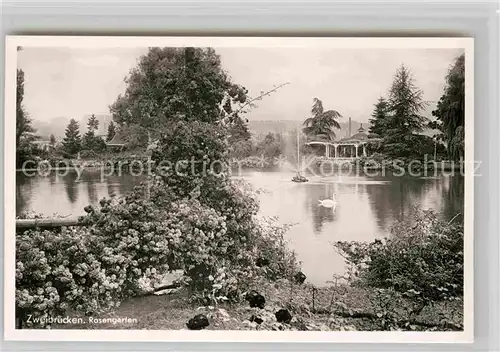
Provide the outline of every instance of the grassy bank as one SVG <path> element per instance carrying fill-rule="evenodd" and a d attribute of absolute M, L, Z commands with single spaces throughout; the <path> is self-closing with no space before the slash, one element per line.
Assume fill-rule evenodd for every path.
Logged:
<path fill-rule="evenodd" d="M 446 302 L 424 309 L 418 316 L 410 317 L 408 313 L 411 309 L 411 301 L 393 301 L 391 306 L 374 290 L 344 284 L 330 287 L 318 288 L 308 284 L 298 285 L 285 280 L 274 283 L 262 282 L 258 285 L 259 291 L 266 299 L 265 309 L 250 308 L 248 303 L 226 304 L 215 306 L 201 306 L 189 302 L 190 293 L 185 288 L 171 294 L 159 296 L 151 295 L 126 300 L 117 308 L 105 314 L 93 316 L 93 322 L 89 322 L 88 318 L 83 318 L 83 323 L 53 326 L 62 329 L 132 329 L 167 330 L 186 329 L 186 322 L 197 314 L 203 313 L 209 318 L 210 326 L 206 329 L 217 330 L 252 330 L 353 331 L 394 330 L 424 331 L 462 330 L 462 301 Z M 283 308 L 288 309 L 294 318 L 289 324 L 277 323 L 274 313 Z M 252 315 L 259 317 L 264 321 L 260 324 L 249 321 Z M 119 321 L 114 322 L 108 318 L 130 318 L 129 322 Z M 449 321 L 456 321 L 455 325 Z"/>

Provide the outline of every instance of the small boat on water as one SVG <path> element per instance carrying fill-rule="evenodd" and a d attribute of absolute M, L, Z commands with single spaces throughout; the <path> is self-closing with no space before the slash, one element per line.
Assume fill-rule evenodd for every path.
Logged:
<path fill-rule="evenodd" d="M 304 182 L 308 182 L 309 180 L 305 177 L 299 173 L 296 174 L 298 175 L 295 175 L 292 179 L 293 182 L 303 183 Z"/>

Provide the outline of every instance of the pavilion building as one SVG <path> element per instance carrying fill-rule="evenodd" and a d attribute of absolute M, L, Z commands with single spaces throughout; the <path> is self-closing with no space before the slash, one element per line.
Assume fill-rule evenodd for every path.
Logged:
<path fill-rule="evenodd" d="M 377 138 L 369 138 L 368 134 L 361 123 L 360 127 L 354 135 L 343 138 L 338 141 L 314 140 L 307 142 L 306 145 L 320 145 L 324 146 L 325 150 L 324 156 L 327 158 L 353 159 L 368 156 L 366 145 L 371 142 L 378 140 Z M 351 128 L 351 119 L 349 119 L 349 135 Z"/>

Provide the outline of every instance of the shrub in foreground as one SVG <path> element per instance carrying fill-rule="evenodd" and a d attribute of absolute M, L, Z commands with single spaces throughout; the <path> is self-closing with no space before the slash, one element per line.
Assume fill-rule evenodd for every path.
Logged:
<path fill-rule="evenodd" d="M 50 231 L 30 230 L 17 235 L 16 247 L 17 263 L 16 288 L 16 302 L 18 309 L 18 317 L 23 318 L 28 314 L 43 318 L 57 317 L 69 309 L 86 314 L 93 314 L 117 305 L 124 299 L 152 290 L 168 271 L 182 270 L 195 298 L 206 301 L 239 300 L 242 294 L 252 286 L 252 281 L 259 277 L 276 279 L 295 272 L 296 263 L 294 255 L 284 245 L 284 229 L 271 220 L 260 220 L 251 212 L 244 212 L 245 207 L 254 206 L 247 199 L 246 191 L 228 183 L 220 192 L 227 195 L 219 204 L 217 209 L 201 202 L 195 196 L 179 199 L 172 195 L 168 205 L 144 198 L 144 189 L 140 187 L 125 197 L 113 199 L 103 199 L 98 206 L 89 206 L 85 208 L 88 214 L 81 219 L 85 226 Z M 169 188 L 160 180 L 151 187 L 151 195 L 162 194 L 162 199 L 168 199 Z M 261 255 L 270 258 L 270 264 L 262 269 L 254 264 Z"/>
<path fill-rule="evenodd" d="M 432 211 L 416 212 L 415 218 L 410 221 L 396 223 L 391 230 L 391 237 L 369 243 L 343 242 L 337 242 L 335 245 L 351 265 L 353 275 L 352 279 L 353 283 L 368 287 L 377 288 L 384 297 L 401 298 L 414 303 L 410 315 L 417 315 L 427 306 L 442 301 L 460 301 L 463 296 L 463 270 L 464 256 L 463 252 L 464 240 L 463 224 L 459 221 L 454 221 L 447 222 L 439 218 Z"/>

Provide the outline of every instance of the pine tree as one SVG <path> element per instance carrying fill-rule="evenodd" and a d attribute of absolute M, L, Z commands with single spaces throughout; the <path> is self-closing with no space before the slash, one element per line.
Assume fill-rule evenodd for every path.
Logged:
<path fill-rule="evenodd" d="M 383 136 L 384 132 L 384 122 L 386 121 L 388 113 L 388 102 L 381 96 L 376 104 L 375 103 L 375 108 L 372 114 L 372 118 L 369 120 L 370 124 L 369 132 L 373 134 L 377 134 L 379 136 Z"/>
<path fill-rule="evenodd" d="M 62 142 L 63 150 L 67 155 L 72 156 L 76 155 L 81 149 L 81 138 L 79 130 L 79 124 L 75 119 L 71 119 L 67 127 L 65 132 L 65 136 Z"/>
<path fill-rule="evenodd" d="M 86 135 L 91 136 L 95 136 L 95 131 L 97 131 L 99 127 L 99 122 L 97 118 L 96 118 L 94 114 L 92 114 L 88 121 L 87 126 L 88 130 L 86 133 Z"/>
<path fill-rule="evenodd" d="M 112 120 L 108 127 L 106 141 L 108 142 L 112 140 L 116 133 L 116 127 L 113 121 Z"/>
<path fill-rule="evenodd" d="M 385 153 L 392 157 L 410 157 L 420 152 L 416 149 L 420 139 L 416 133 L 421 132 L 426 124 L 428 120 L 420 114 L 424 110 L 428 103 L 423 100 L 423 91 L 416 86 L 411 71 L 402 64 L 395 74 L 389 93 L 388 104 L 388 113 L 385 119 L 383 131 L 384 137 L 383 147 Z"/>
<path fill-rule="evenodd" d="M 97 131 L 99 126 L 99 122 L 93 113 L 88 121 L 87 126 L 87 131 L 84 136 L 82 140 L 82 149 L 97 152 L 102 151 L 103 148 L 105 148 L 105 143 L 101 137 L 96 136 L 95 132 Z"/>

